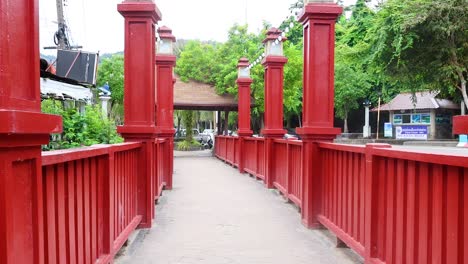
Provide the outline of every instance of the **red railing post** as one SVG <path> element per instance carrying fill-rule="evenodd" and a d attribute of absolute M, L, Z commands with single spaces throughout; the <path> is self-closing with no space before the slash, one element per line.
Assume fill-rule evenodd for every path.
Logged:
<path fill-rule="evenodd" d="M 245 173 L 245 145 L 245 137 L 250 137 L 253 133 L 250 127 L 250 101 L 251 97 L 250 93 L 251 89 L 251 85 L 253 81 L 250 77 L 249 68 L 248 70 L 249 63 L 248 59 L 244 58 L 240 58 L 238 65 L 238 77 L 237 81 L 238 87 L 238 110 L 239 126 L 238 133 L 239 137 L 238 162 L 238 168 L 240 173 Z"/>
<path fill-rule="evenodd" d="M 174 135 L 175 131 L 174 126 L 173 112 L 174 92 L 174 85 L 173 68 L 176 62 L 176 57 L 173 53 L 173 46 L 176 39 L 172 34 L 172 30 L 165 26 L 161 26 L 158 31 L 161 41 L 156 54 L 156 99 L 157 109 L 156 114 L 157 136 L 163 138 L 167 139 L 166 153 L 164 153 L 166 162 L 163 164 L 165 173 L 164 178 L 165 189 L 172 190 L 173 165 L 173 157 Z"/>
<path fill-rule="evenodd" d="M 321 201 L 321 179 L 322 175 L 320 152 L 318 143 L 322 141 L 332 141 L 341 130 L 333 127 L 334 117 L 334 58 L 335 36 L 335 23 L 337 18 L 342 12 L 342 8 L 332 1 L 314 0 L 307 0 L 300 18 L 304 28 L 304 68 L 303 121 L 303 127 L 296 129 L 304 141 L 303 182 L 302 215 L 303 223 L 309 227 L 316 227 L 320 225 L 317 218 L 320 211 Z"/>
<path fill-rule="evenodd" d="M 62 131 L 61 117 L 41 113 L 39 50 L 39 1 L 19 0 L 16 1 L 0 1 L 0 233 L 2 237 L 0 241 L 0 263 L 10 264 L 19 263 L 44 263 L 43 196 L 41 145 L 49 143 L 49 133 Z"/>
<path fill-rule="evenodd" d="M 98 187 L 102 190 L 103 200 L 103 229 L 104 227 L 103 236 L 103 249 L 105 253 L 113 256 L 113 244 L 115 237 L 114 231 L 115 223 L 115 214 L 114 210 L 115 206 L 115 158 L 115 152 L 113 148 L 111 148 L 108 155 L 106 157 L 106 164 L 102 164 L 105 168 L 106 177 L 101 177 L 103 182 L 102 186 Z"/>
<path fill-rule="evenodd" d="M 137 214 L 143 216 L 139 228 L 151 228 L 154 211 L 153 174 L 154 173 L 152 164 L 154 155 L 152 146 L 156 137 L 155 112 L 155 23 L 160 20 L 161 14 L 153 1 L 133 1 L 127 0 L 118 5 L 118 11 L 125 17 L 125 60 L 124 62 L 125 74 L 124 106 L 125 124 L 118 128 L 119 133 L 124 137 L 127 142 L 142 142 L 141 155 L 139 162 Z"/>
<path fill-rule="evenodd" d="M 284 65 L 288 62 L 287 58 L 283 56 L 282 46 L 282 42 L 275 44 L 275 42 L 282 33 L 282 31 L 276 28 L 272 28 L 268 30 L 266 38 L 263 43 L 266 43 L 266 56 L 262 63 L 265 69 L 265 127 L 261 132 L 266 139 L 265 142 L 265 183 L 268 188 L 273 188 L 273 164 L 274 152 L 273 140 L 276 138 L 282 138 L 286 132 L 283 128 L 283 107 L 277 107 L 283 105 Z M 282 41 L 286 40 L 285 37 Z"/>
<path fill-rule="evenodd" d="M 365 198 L 364 204 L 365 210 L 364 215 L 365 219 L 364 232 L 365 235 L 364 240 L 365 257 L 366 263 L 370 263 L 371 259 L 378 256 L 375 255 L 377 239 L 377 226 L 379 223 L 374 219 L 377 219 L 377 210 L 378 208 L 377 197 L 379 193 L 386 190 L 379 190 L 377 179 L 378 175 L 385 175 L 384 172 L 380 172 L 379 169 L 386 169 L 384 168 L 379 168 L 372 151 L 379 148 L 391 148 L 391 145 L 387 144 L 366 144 L 365 160 L 366 158 L 365 172 L 360 172 L 365 174 L 365 188 L 364 186 Z"/>

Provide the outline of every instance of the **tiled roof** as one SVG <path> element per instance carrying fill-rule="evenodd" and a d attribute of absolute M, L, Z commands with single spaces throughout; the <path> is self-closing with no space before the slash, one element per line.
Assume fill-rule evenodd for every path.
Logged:
<path fill-rule="evenodd" d="M 439 99 L 435 97 L 440 93 L 436 92 L 431 92 L 426 91 L 422 92 L 415 92 L 416 100 L 413 102 L 412 98 L 413 94 L 411 93 L 402 93 L 398 95 L 392 100 L 389 103 L 381 105 L 380 111 L 391 111 L 421 109 L 460 109 L 460 105 L 446 99 Z M 377 107 L 371 110 L 372 111 L 377 111 Z"/>
<path fill-rule="evenodd" d="M 217 94 L 214 86 L 194 81 L 184 82 L 178 78 L 174 86 L 174 109 L 195 110 L 209 110 L 213 111 L 218 110 L 224 110 L 237 111 L 238 105 L 234 95 L 227 94 L 221 95 Z"/>

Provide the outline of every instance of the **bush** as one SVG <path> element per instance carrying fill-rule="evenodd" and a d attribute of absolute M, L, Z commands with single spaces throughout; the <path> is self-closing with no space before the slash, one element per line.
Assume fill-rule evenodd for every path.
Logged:
<path fill-rule="evenodd" d="M 180 142 L 177 145 L 177 150 L 182 151 L 189 151 L 195 149 L 201 148 L 203 146 L 198 141 L 194 140 L 190 141 L 185 140 Z"/>
<path fill-rule="evenodd" d="M 76 147 L 89 146 L 95 144 L 111 144 L 123 142 L 123 140 L 116 131 L 116 127 L 114 121 L 109 119 L 103 118 L 100 108 L 97 106 L 86 106 L 85 113 L 81 114 L 74 108 L 68 109 L 64 109 L 60 101 L 50 100 L 44 100 L 42 103 L 42 111 L 45 113 L 61 115 L 63 119 L 63 133 L 58 135 L 53 135 L 51 141 L 48 145 L 43 147 L 43 150 L 63 149 Z"/>

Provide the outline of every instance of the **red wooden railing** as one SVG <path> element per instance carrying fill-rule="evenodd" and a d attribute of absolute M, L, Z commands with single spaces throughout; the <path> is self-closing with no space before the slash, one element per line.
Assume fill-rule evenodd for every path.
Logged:
<path fill-rule="evenodd" d="M 274 158 L 272 174 L 273 180 L 273 185 L 287 198 L 294 202 L 297 206 L 301 207 L 302 191 L 302 142 L 300 141 L 287 140 L 275 139 L 273 142 L 273 158 Z"/>
<path fill-rule="evenodd" d="M 321 154 L 323 168 L 323 191 L 321 215 L 319 217 L 319 221 L 335 234 L 355 251 L 364 257 L 365 221 L 365 153 L 365 147 L 361 146 L 355 146 L 331 144 L 320 144 Z"/>
<path fill-rule="evenodd" d="M 238 161 L 240 156 L 239 149 L 239 138 L 237 137 L 221 136 L 217 136 L 216 138 L 215 151 L 215 155 L 219 157 L 219 158 L 223 157 L 222 159 L 228 163 L 234 166 L 238 166 Z"/>
<path fill-rule="evenodd" d="M 137 183 L 139 172 L 139 163 L 141 152 L 142 143 L 125 143 L 114 145 L 99 145 L 77 149 L 43 152 L 42 157 L 43 205 L 44 255 L 45 263 L 109 263 L 141 221 L 142 217 L 137 212 Z M 168 147 L 167 140 L 155 140 L 154 148 L 159 150 L 159 155 L 155 155 L 154 169 L 155 173 L 154 177 L 160 179 L 165 175 L 163 170 L 165 166 L 160 166 L 160 162 L 166 162 L 164 148 Z M 165 182 L 160 180 L 161 185 Z"/>
<path fill-rule="evenodd" d="M 265 145 L 264 138 L 245 138 L 244 141 L 245 151 L 240 155 L 244 155 L 245 163 L 245 171 L 249 173 L 254 176 L 263 180 L 265 179 Z"/>
<path fill-rule="evenodd" d="M 463 264 L 468 263 L 468 205 L 468 157 L 464 155 L 434 154 L 399 149 L 344 145 L 329 143 L 319 143 L 321 171 L 321 188 L 319 222 L 336 234 L 338 238 L 366 259 L 366 263 L 452 263 Z M 275 139 L 272 144 L 271 177 L 273 177 L 273 184 L 281 193 L 300 207 L 303 198 L 302 173 L 303 142 L 299 141 L 291 141 Z M 265 153 L 265 138 L 245 138 L 240 158 L 244 158 L 244 171 L 256 176 L 264 164 L 258 166 L 261 153 Z M 226 144 L 215 147 L 217 157 L 226 161 L 230 145 Z M 229 142 L 229 138 L 223 137 L 220 142 Z"/>
<path fill-rule="evenodd" d="M 389 149 L 384 151 L 376 148 L 372 153 L 373 160 L 372 175 L 373 186 L 372 203 L 371 219 L 373 219 L 370 234 L 371 257 L 387 263 L 468 263 L 468 158 L 464 156 L 431 154 Z"/>
<path fill-rule="evenodd" d="M 153 167 L 154 165 L 153 171 L 155 172 L 153 181 L 154 183 L 154 191 L 156 201 L 160 197 L 165 186 L 170 176 L 171 178 L 168 164 L 171 157 L 167 152 L 171 151 L 169 143 L 169 139 L 156 139 L 153 148 L 154 158 Z"/>

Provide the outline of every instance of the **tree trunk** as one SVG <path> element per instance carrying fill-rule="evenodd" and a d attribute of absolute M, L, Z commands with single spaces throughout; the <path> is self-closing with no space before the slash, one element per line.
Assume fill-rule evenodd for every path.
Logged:
<path fill-rule="evenodd" d="M 466 85 L 466 80 L 464 79 L 462 79 L 461 86 L 461 90 L 464 102 L 465 102 L 465 107 L 467 107 L 468 109 L 468 97 Z"/>
<path fill-rule="evenodd" d="M 348 115 L 346 112 L 344 119 L 344 133 L 348 133 L 349 132 L 348 127 Z"/>

